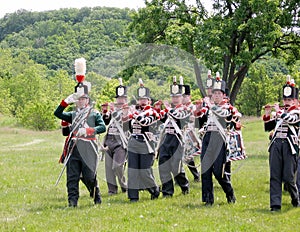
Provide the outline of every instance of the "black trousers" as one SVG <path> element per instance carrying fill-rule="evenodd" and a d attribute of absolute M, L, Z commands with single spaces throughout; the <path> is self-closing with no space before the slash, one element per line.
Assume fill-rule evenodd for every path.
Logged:
<path fill-rule="evenodd" d="M 155 179 L 153 173 L 152 167 L 154 160 L 154 154 L 141 154 L 135 153 L 131 151 L 128 151 L 128 198 L 132 200 L 138 200 L 139 198 L 139 190 L 144 190 L 144 189 L 148 190 L 150 194 L 155 195 L 159 194 L 159 188 L 155 181 Z"/>
<path fill-rule="evenodd" d="M 200 175 L 196 167 L 195 168 L 195 164 L 194 159 L 191 159 L 188 163 L 188 168 L 192 174 L 195 180 L 196 180 L 200 179 Z"/>
<path fill-rule="evenodd" d="M 271 208 L 275 206 L 281 207 L 282 193 L 282 183 L 285 183 L 286 188 L 289 193 L 291 197 L 292 201 L 296 201 L 299 199 L 299 195 L 295 180 L 297 168 L 297 159 L 296 155 L 293 155 L 291 151 L 290 145 L 287 139 L 275 139 L 270 148 L 269 164 L 270 166 L 270 206 Z"/>
<path fill-rule="evenodd" d="M 162 192 L 164 196 L 168 196 L 168 195 L 172 196 L 174 193 L 174 188 L 173 177 L 178 185 L 179 185 L 182 191 L 185 192 L 189 190 L 189 182 L 186 177 L 182 162 L 183 151 L 183 147 L 181 146 L 179 141 L 175 135 L 171 135 L 167 134 L 165 139 L 159 150 L 159 171 L 160 179 L 162 183 Z"/>
<path fill-rule="evenodd" d="M 214 195 L 213 182 L 212 175 L 214 175 L 218 182 L 221 186 L 227 197 L 231 197 L 235 194 L 231 184 L 230 177 L 230 173 L 224 172 L 225 167 L 226 163 L 226 152 L 225 143 L 222 138 L 218 132 L 207 132 L 204 137 L 202 143 L 201 164 L 202 173 L 201 171 L 202 191 L 202 201 L 209 203 L 214 203 Z"/>
<path fill-rule="evenodd" d="M 90 169 L 90 168 L 84 161 L 77 148 L 77 146 L 75 146 L 66 166 L 67 180 L 67 182 L 68 200 L 77 203 L 79 196 L 79 182 L 81 178 L 86 186 L 90 193 L 97 187 L 97 180 L 95 171 Z"/>

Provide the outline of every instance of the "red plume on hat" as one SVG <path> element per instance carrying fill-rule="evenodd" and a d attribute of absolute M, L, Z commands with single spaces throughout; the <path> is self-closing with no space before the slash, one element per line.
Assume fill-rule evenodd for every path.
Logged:
<path fill-rule="evenodd" d="M 86 66 L 86 60 L 83 58 L 79 58 L 75 60 L 75 73 L 77 82 L 80 83 L 84 81 L 85 80 Z"/>

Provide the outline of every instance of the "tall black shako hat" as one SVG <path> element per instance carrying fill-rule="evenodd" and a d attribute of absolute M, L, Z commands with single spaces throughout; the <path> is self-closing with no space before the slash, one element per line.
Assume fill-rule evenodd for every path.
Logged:
<path fill-rule="evenodd" d="M 138 98 L 148 98 L 150 101 L 150 92 L 149 88 L 144 87 L 144 84 L 141 78 L 140 77 L 139 82 L 140 86 L 137 91 Z"/>
<path fill-rule="evenodd" d="M 180 85 L 182 86 L 182 94 L 185 95 L 190 95 L 191 94 L 190 89 L 190 85 L 185 85 L 183 81 L 183 77 L 181 76 L 179 77 L 180 81 Z"/>
<path fill-rule="evenodd" d="M 80 58 L 76 59 L 74 64 L 75 70 L 75 74 L 76 80 L 78 83 L 75 87 L 75 93 L 79 93 L 81 97 L 89 97 L 89 95 L 88 95 L 91 88 L 91 83 L 85 81 L 86 67 L 86 60 L 83 58 Z"/>
<path fill-rule="evenodd" d="M 116 87 L 116 94 L 115 98 L 122 97 L 127 97 L 127 87 L 123 85 L 122 78 L 117 79 L 119 80 L 119 83 L 120 85 Z"/>
<path fill-rule="evenodd" d="M 206 89 L 212 89 L 213 88 L 214 80 L 212 77 L 211 72 L 211 70 L 208 70 L 206 84 Z"/>
<path fill-rule="evenodd" d="M 220 90 L 221 91 L 224 93 L 226 93 L 226 82 L 221 79 L 220 77 L 220 73 L 218 71 L 216 74 L 216 77 L 214 81 L 212 91 Z"/>
<path fill-rule="evenodd" d="M 170 96 L 182 96 L 182 85 L 179 84 L 179 86 L 176 81 L 176 76 L 173 76 L 173 83 L 174 84 L 170 85 Z"/>
<path fill-rule="evenodd" d="M 289 98 L 296 99 L 298 98 L 298 92 L 296 87 L 295 86 L 294 80 L 291 80 L 291 79 L 290 75 L 287 75 L 286 83 L 283 87 L 283 99 Z"/>

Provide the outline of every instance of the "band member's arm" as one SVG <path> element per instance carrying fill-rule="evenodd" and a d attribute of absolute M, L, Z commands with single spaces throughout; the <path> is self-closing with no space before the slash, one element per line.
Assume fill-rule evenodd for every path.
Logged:
<path fill-rule="evenodd" d="M 213 113 L 220 117 L 224 118 L 228 117 L 232 115 L 228 106 L 212 106 L 211 109 Z"/>
<path fill-rule="evenodd" d="M 144 112 L 136 116 L 135 119 L 140 125 L 144 126 L 148 126 L 152 124 L 158 120 L 160 119 L 160 117 L 156 110 L 155 110 L 149 106 L 146 106 Z"/>
<path fill-rule="evenodd" d="M 95 133 L 96 134 L 104 133 L 106 131 L 106 127 L 101 115 L 100 112 L 96 111 L 95 114 L 95 124 L 96 126 L 94 127 Z"/>
<path fill-rule="evenodd" d="M 207 121 L 208 117 L 207 114 L 205 114 L 200 117 L 196 117 L 195 120 L 195 127 L 199 129 L 200 129 L 204 126 Z"/>
<path fill-rule="evenodd" d="M 106 125 L 108 125 L 110 123 L 111 117 L 111 113 L 108 109 L 108 103 L 105 103 L 101 105 L 102 113 L 102 117 L 105 124 Z"/>
<path fill-rule="evenodd" d="M 54 112 L 54 115 L 58 118 L 69 123 L 72 123 L 72 112 L 64 112 L 65 109 L 69 104 L 66 103 L 65 100 L 62 100 L 60 104 L 56 109 Z"/>
<path fill-rule="evenodd" d="M 241 119 L 242 115 L 240 112 L 238 112 L 237 108 L 231 105 L 230 104 L 229 109 L 231 113 L 230 117 L 229 115 L 230 124 L 230 128 L 234 128 L 236 130 L 241 130 L 242 125 L 241 124 L 240 117 Z"/>
<path fill-rule="evenodd" d="M 277 117 L 279 117 L 283 119 L 283 121 L 287 122 L 289 124 L 294 124 L 299 122 L 300 120 L 300 111 L 298 110 L 296 110 L 291 107 L 288 111 L 289 112 L 285 112 L 282 110 L 277 112 Z"/>
<path fill-rule="evenodd" d="M 209 109 L 207 105 L 206 106 L 202 100 L 198 100 L 197 102 L 196 100 L 195 108 L 193 114 L 195 118 L 195 127 L 199 129 L 201 129 L 204 125 L 207 122 Z"/>
<path fill-rule="evenodd" d="M 267 131 L 271 131 L 275 129 L 276 125 L 276 118 L 272 116 L 271 110 L 273 109 L 270 107 L 265 107 L 265 114 L 263 116 L 264 126 L 264 130 Z"/>
<path fill-rule="evenodd" d="M 190 114 L 191 116 L 191 111 L 187 109 L 182 109 L 184 110 L 176 108 L 173 108 L 169 110 L 169 115 L 176 119 L 185 119 L 189 118 Z"/>
<path fill-rule="evenodd" d="M 132 114 L 129 113 L 129 107 L 130 106 L 126 105 L 122 108 L 122 113 L 121 120 L 123 128 L 123 131 L 131 131 L 131 126 Z"/>

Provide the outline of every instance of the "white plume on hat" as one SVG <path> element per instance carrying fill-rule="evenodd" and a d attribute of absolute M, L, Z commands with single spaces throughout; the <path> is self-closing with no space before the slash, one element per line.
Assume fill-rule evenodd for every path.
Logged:
<path fill-rule="evenodd" d="M 75 71 L 76 75 L 85 75 L 86 71 L 86 60 L 83 58 L 79 58 L 75 60 Z"/>
<path fill-rule="evenodd" d="M 173 83 L 176 83 L 176 76 L 173 76 Z"/>
<path fill-rule="evenodd" d="M 120 86 L 121 85 L 122 87 L 123 83 L 122 78 L 118 78 Z"/>
<path fill-rule="evenodd" d="M 183 77 L 181 76 L 179 78 L 180 82 L 180 86 L 181 85 L 185 84 L 183 82 Z"/>
<path fill-rule="evenodd" d="M 210 78 L 211 74 L 211 70 L 208 70 L 207 76 L 209 76 Z"/>

